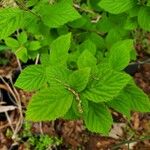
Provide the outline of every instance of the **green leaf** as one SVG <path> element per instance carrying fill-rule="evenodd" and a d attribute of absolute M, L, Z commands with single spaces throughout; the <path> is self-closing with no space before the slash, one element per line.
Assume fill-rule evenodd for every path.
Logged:
<path fill-rule="evenodd" d="M 88 40 L 90 39 L 86 40 L 79 46 L 79 49 L 82 53 L 84 50 L 87 50 L 93 54 L 94 56 L 96 53 L 96 47 L 94 43 L 90 40 Z"/>
<path fill-rule="evenodd" d="M 43 21 L 48 27 L 55 28 L 60 27 L 60 26 L 77 19 L 81 17 L 80 16 L 78 12 L 67 2 L 63 2 L 65 1 L 61 2 L 60 2 L 53 5 L 45 5 L 41 6 L 40 11 L 41 12 L 39 12 L 41 16 Z"/>
<path fill-rule="evenodd" d="M 134 84 L 130 84 L 126 86 L 120 93 L 118 97 L 114 98 L 115 99 L 107 103 L 109 107 L 110 107 L 121 113 L 125 115 L 129 118 L 130 118 L 130 115 L 131 111 L 145 112 L 149 112 L 150 110 L 150 101 L 147 95 L 140 89 L 135 85 Z"/>
<path fill-rule="evenodd" d="M 60 117 L 63 117 L 67 112 L 71 106 L 73 98 L 73 95 L 68 91 L 64 88 L 60 86 L 55 86 L 50 88 L 44 89 L 40 91 L 35 95 L 34 95 L 29 103 L 28 108 L 27 106 L 26 118 L 27 120 L 38 121 L 47 121 L 54 120 Z"/>
<path fill-rule="evenodd" d="M 122 13 L 134 7 L 135 5 L 136 7 L 136 3 L 135 0 L 101 0 L 99 4 L 100 7 L 109 12 L 113 14 L 117 14 Z"/>
<path fill-rule="evenodd" d="M 101 36 L 97 34 L 92 32 L 89 36 L 89 38 L 96 46 L 98 48 L 101 50 L 105 48 L 105 44 L 104 40 Z"/>
<path fill-rule="evenodd" d="M 80 28 L 84 26 L 86 22 L 86 20 L 82 15 L 80 18 L 75 20 L 70 23 L 69 22 L 69 26 L 71 26 L 73 28 Z"/>
<path fill-rule="evenodd" d="M 71 72 L 71 71 L 66 68 L 62 66 L 50 66 L 46 67 L 46 74 L 48 83 L 52 84 L 50 83 L 53 81 L 61 82 L 63 84 L 67 84 L 68 82 L 69 76 Z"/>
<path fill-rule="evenodd" d="M 141 7 L 139 12 L 138 15 L 138 22 L 141 28 L 145 30 L 150 31 L 150 7 Z"/>
<path fill-rule="evenodd" d="M 30 66 L 29 66 L 22 71 L 20 75 L 15 84 L 16 87 L 23 89 L 27 91 L 32 91 L 40 89 L 46 82 L 46 68 L 41 65 L 32 65 Z"/>
<path fill-rule="evenodd" d="M 99 104 L 91 102 L 89 102 L 88 109 L 89 109 L 88 114 L 87 112 L 84 116 L 84 119 L 86 126 L 90 131 L 98 133 L 102 133 L 104 135 L 108 135 L 110 129 L 113 122 L 111 115 L 111 114 L 108 109 L 104 104 Z"/>
<path fill-rule="evenodd" d="M 19 47 L 19 43 L 16 39 L 9 37 L 5 39 L 5 43 L 9 48 L 13 49 L 13 50 L 18 48 Z"/>
<path fill-rule="evenodd" d="M 125 24 L 124 27 L 126 30 L 134 30 L 138 27 L 137 18 L 135 17 L 131 18 L 129 18 L 127 19 Z"/>
<path fill-rule="evenodd" d="M 79 57 L 77 63 L 77 64 L 79 68 L 89 67 L 93 68 L 92 67 L 96 66 L 97 60 L 94 56 L 89 50 L 85 50 Z"/>
<path fill-rule="evenodd" d="M 111 30 L 113 26 L 112 26 L 111 22 L 107 16 L 106 17 L 105 12 L 103 16 L 102 14 L 102 18 L 97 22 L 97 26 L 96 27 L 98 31 L 105 33 Z"/>
<path fill-rule="evenodd" d="M 70 47 L 71 39 L 71 34 L 69 33 L 70 34 L 63 35 L 59 37 L 54 41 L 53 41 L 51 45 L 50 58 L 50 63 L 53 65 L 58 65 L 63 64 L 61 65 L 66 65 L 66 64 L 68 57 L 68 51 Z"/>
<path fill-rule="evenodd" d="M 122 89 L 126 86 L 130 79 L 130 78 L 127 74 L 123 73 L 120 73 L 112 70 L 108 68 L 102 68 L 104 69 L 100 69 L 98 74 L 94 77 L 93 76 L 93 81 L 91 81 L 91 83 L 84 92 L 83 95 L 85 97 L 89 100 L 90 100 L 97 103 L 100 102 L 106 102 L 112 100 L 119 94 Z"/>
<path fill-rule="evenodd" d="M 127 117 L 130 118 L 131 109 L 130 104 L 130 103 L 126 98 L 126 93 L 123 91 L 121 91 L 118 97 L 115 98 L 111 101 L 107 102 L 108 106 L 119 112 L 123 114 Z"/>
<path fill-rule="evenodd" d="M 85 69 L 81 69 L 73 72 L 69 77 L 69 84 L 71 87 L 72 88 L 76 91 L 79 92 L 83 91 L 86 87 L 88 83 L 90 77 L 90 73 L 91 69 L 89 68 L 83 68 Z"/>
<path fill-rule="evenodd" d="M 148 0 L 147 4 L 145 5 L 150 6 L 150 0 Z"/>
<path fill-rule="evenodd" d="M 131 109 L 131 110 L 141 112 L 150 112 L 150 100 L 146 94 L 139 88 L 136 85 L 130 84 L 125 88 L 125 92 L 124 97 L 126 97 L 126 100 L 130 101 Z"/>
<path fill-rule="evenodd" d="M 18 48 L 15 52 L 16 56 L 22 61 L 25 63 L 26 61 L 27 63 L 28 56 L 27 49 L 25 47 L 22 47 Z"/>
<path fill-rule="evenodd" d="M 25 22 L 25 19 L 24 14 L 27 13 L 17 8 L 3 8 L 1 9 L 0 10 L 0 21 L 1 19 L 0 24 L 0 39 L 4 39 L 10 35 L 15 31 L 23 26 Z"/>
<path fill-rule="evenodd" d="M 50 64 L 50 57 L 48 53 L 42 53 L 40 56 L 40 61 L 42 65 L 49 66 Z"/>
<path fill-rule="evenodd" d="M 113 69 L 118 71 L 122 70 L 129 64 L 130 60 L 130 55 L 131 51 L 133 48 L 133 40 L 129 39 L 121 41 L 120 41 L 114 44 L 111 48 L 109 54 L 109 62 Z"/>
<path fill-rule="evenodd" d="M 71 106 L 67 113 L 63 116 L 63 118 L 69 120 L 73 120 L 80 119 L 80 115 L 78 111 L 78 104 L 75 98 L 74 98 Z"/>
<path fill-rule="evenodd" d="M 39 50 L 41 47 L 41 45 L 39 41 L 31 41 L 29 44 L 29 50 L 34 51 Z"/>
<path fill-rule="evenodd" d="M 18 40 L 21 44 L 25 44 L 27 41 L 27 34 L 24 30 L 23 32 L 21 32 L 17 38 Z"/>
<path fill-rule="evenodd" d="M 8 47 L 4 45 L 0 45 L 0 52 L 2 51 L 6 51 L 4 50 L 8 49 Z"/>
<path fill-rule="evenodd" d="M 29 0 L 26 2 L 26 6 L 29 7 L 34 6 L 37 2 L 38 4 L 38 0 Z"/>
<path fill-rule="evenodd" d="M 121 40 L 122 38 L 120 33 L 118 29 L 119 28 L 115 29 L 117 28 L 114 28 L 110 30 L 107 35 L 105 41 L 108 49 L 109 49 L 113 46 L 111 45 L 115 45 L 113 44 Z"/>

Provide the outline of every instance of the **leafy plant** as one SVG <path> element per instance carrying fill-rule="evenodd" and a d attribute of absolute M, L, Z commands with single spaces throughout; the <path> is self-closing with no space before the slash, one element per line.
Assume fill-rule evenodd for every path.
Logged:
<path fill-rule="evenodd" d="M 22 61 L 26 62 L 29 57 L 34 59 L 37 54 L 40 54 L 40 64 L 26 67 L 21 73 L 15 84 L 16 87 L 21 88 L 27 91 L 36 91 L 28 105 L 26 113 L 26 119 L 34 121 L 47 121 L 54 120 L 58 118 L 73 119 L 83 119 L 87 128 L 91 131 L 107 135 L 113 122 L 110 110 L 112 108 L 130 118 L 131 111 L 150 112 L 150 104 L 148 96 L 136 86 L 131 76 L 125 73 L 124 69 L 128 66 L 129 62 L 136 59 L 136 53 L 134 47 L 134 43 L 132 31 L 139 28 L 149 31 L 149 18 L 148 14 L 149 6 L 149 1 L 145 2 L 136 0 L 98 0 L 94 3 L 90 0 L 86 2 L 80 1 L 65 0 L 51 1 L 45 0 L 35 1 L 29 0 L 28 3 L 17 1 L 19 8 L 5 8 L 0 10 L 0 17 L 5 19 L 0 23 L 3 28 L 0 27 L 0 38 L 5 40 L 6 45 L 12 49 Z M 17 53 L 19 47 L 23 48 Z M 14 33 L 17 29 L 18 33 Z"/>
<path fill-rule="evenodd" d="M 22 138 L 27 138 L 26 144 L 29 149 L 33 148 L 37 150 L 43 150 L 53 148 L 60 145 L 62 142 L 61 140 L 56 137 L 51 137 L 47 135 L 41 134 L 42 135 L 37 135 L 33 134 L 30 130 L 31 130 L 31 124 L 28 122 L 26 122 L 24 126 L 23 135 L 22 133 Z"/>

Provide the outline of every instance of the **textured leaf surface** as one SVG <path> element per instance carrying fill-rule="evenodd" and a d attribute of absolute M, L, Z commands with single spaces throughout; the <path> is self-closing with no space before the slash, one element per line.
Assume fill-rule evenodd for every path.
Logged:
<path fill-rule="evenodd" d="M 97 77 L 93 77 L 95 78 L 89 87 L 84 91 L 83 95 L 89 100 L 96 102 L 104 102 L 112 100 L 114 97 L 118 96 L 119 92 L 126 86 L 130 79 L 131 78 L 127 75 L 123 73 L 116 72 L 110 69 L 105 68 L 105 69 L 100 70 L 100 72 Z"/>
<path fill-rule="evenodd" d="M 138 17 L 138 22 L 141 28 L 143 28 L 145 30 L 150 31 L 150 8 L 148 7 L 142 7 L 139 12 Z"/>
<path fill-rule="evenodd" d="M 126 98 L 126 100 L 130 101 L 131 109 L 131 110 L 141 112 L 150 112 L 150 101 L 147 95 L 139 88 L 135 85 L 131 84 L 129 85 L 125 88 L 125 92 L 124 96 L 128 96 Z"/>
<path fill-rule="evenodd" d="M 63 116 L 64 119 L 71 120 L 75 120 L 80 119 L 80 115 L 78 111 L 78 104 L 75 98 L 74 99 L 70 108 L 67 113 Z"/>
<path fill-rule="evenodd" d="M 34 51 L 35 51 L 41 48 L 41 45 L 39 41 L 31 41 L 29 45 L 29 50 Z"/>
<path fill-rule="evenodd" d="M 69 84 L 71 87 L 72 88 L 77 91 L 79 92 L 83 91 L 86 87 L 88 83 L 90 77 L 90 73 L 91 69 L 89 68 L 85 68 L 83 69 L 82 69 L 75 71 L 70 75 L 69 80 Z"/>
<path fill-rule="evenodd" d="M 27 41 L 27 37 L 28 39 L 27 34 L 24 30 L 23 32 L 21 32 L 17 38 L 18 40 L 21 44 L 25 44 Z"/>
<path fill-rule="evenodd" d="M 98 104 L 91 102 L 89 102 L 88 109 L 89 109 L 88 113 L 87 113 L 84 115 L 84 119 L 86 126 L 90 131 L 98 133 L 103 133 L 101 134 L 107 135 L 111 127 L 112 123 L 112 118 L 110 113 L 106 106 L 102 104 Z"/>
<path fill-rule="evenodd" d="M 90 52 L 94 55 L 96 54 L 96 45 L 93 43 L 95 42 L 93 42 L 89 39 L 87 40 L 86 40 L 81 44 L 79 48 L 82 53 L 85 49 L 86 50 Z"/>
<path fill-rule="evenodd" d="M 0 39 L 4 39 L 10 35 L 15 31 L 23 26 L 24 26 L 25 21 L 25 17 L 24 16 L 25 12 L 17 8 L 2 8 L 4 9 L 0 9 L 0 21 L 1 19 L 0 24 Z"/>
<path fill-rule="evenodd" d="M 24 47 L 19 47 L 15 52 L 15 54 L 21 61 L 26 62 L 27 62 L 28 58 L 28 56 L 27 49 Z"/>
<path fill-rule="evenodd" d="M 15 84 L 16 87 L 17 85 L 17 87 L 28 91 L 32 91 L 40 89 L 46 82 L 46 69 L 41 65 L 33 65 L 29 66 L 22 71 L 20 75 Z"/>
<path fill-rule="evenodd" d="M 35 95 L 32 98 L 27 108 L 26 117 L 28 120 L 37 121 L 47 121 L 54 120 L 57 118 L 61 117 L 66 114 L 69 109 L 71 106 L 73 98 L 73 95 L 68 91 L 62 87 L 60 86 L 55 86 L 50 88 L 44 89 L 40 91 Z"/>
<path fill-rule="evenodd" d="M 150 101 L 147 95 L 140 89 L 133 84 L 129 84 L 129 86 L 128 84 L 119 95 L 118 97 L 114 98 L 115 99 L 109 102 L 108 103 L 109 106 L 121 113 L 125 115 L 129 118 L 130 118 L 130 112 L 132 111 L 145 112 L 149 112 L 150 110 Z"/>
<path fill-rule="evenodd" d="M 129 40 L 126 40 L 120 41 L 114 44 L 110 50 L 109 55 L 109 62 L 113 69 L 118 71 L 122 70 L 129 64 L 130 60 L 130 55 L 131 51 L 133 48 L 133 40 L 127 39 Z"/>
<path fill-rule="evenodd" d="M 130 111 L 131 113 L 130 103 L 126 98 L 126 93 L 123 91 L 121 91 L 118 97 L 114 98 L 111 102 L 110 100 L 107 104 L 110 105 L 108 106 L 119 112 L 123 114 L 129 118 L 130 118 Z"/>
<path fill-rule="evenodd" d="M 16 39 L 9 37 L 5 39 L 5 43 L 9 48 L 13 49 L 13 50 L 18 48 L 19 47 L 19 43 Z"/>
<path fill-rule="evenodd" d="M 50 84 L 54 81 L 61 82 L 64 84 L 67 84 L 68 82 L 69 76 L 71 72 L 71 71 L 61 66 L 50 66 L 46 68 L 46 72 L 47 80 Z"/>
<path fill-rule="evenodd" d="M 79 68 L 89 67 L 93 67 L 96 66 L 97 61 L 93 54 L 88 50 L 85 50 L 79 57 L 77 63 Z"/>
<path fill-rule="evenodd" d="M 136 2 L 133 0 L 101 0 L 99 4 L 100 7 L 109 12 L 114 14 L 118 14 L 126 11 L 130 9 L 135 6 L 136 6 Z"/>
<path fill-rule="evenodd" d="M 71 35 L 69 32 L 69 34 L 61 36 L 54 41 L 51 45 L 50 60 L 51 64 L 54 65 L 66 64 L 66 63 L 68 56 L 68 51 L 70 47 L 71 39 Z"/>
<path fill-rule="evenodd" d="M 58 27 L 65 24 L 65 23 L 70 22 L 79 18 L 80 18 L 80 16 L 76 10 L 67 2 L 63 2 L 65 1 L 52 5 L 44 5 L 44 6 L 40 8 L 40 12 L 42 17 L 42 19 L 45 24 L 46 25 L 50 27 Z"/>

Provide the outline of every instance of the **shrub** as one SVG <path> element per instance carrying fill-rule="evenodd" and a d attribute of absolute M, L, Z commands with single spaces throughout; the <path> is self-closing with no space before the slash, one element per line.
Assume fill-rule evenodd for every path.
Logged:
<path fill-rule="evenodd" d="M 139 28 L 150 31 L 150 18 L 149 20 L 150 1 L 136 0 L 94 0 L 96 1 L 89 0 L 86 2 L 79 0 L 74 1 L 70 0 L 61 0 L 55 1 L 42 0 L 16 1 L 18 7 L 0 9 L 0 17 L 2 21 L 0 23 L 0 39 L 4 39 L 5 43 L 17 56 L 22 61 L 26 63 L 28 59 L 35 59 L 37 55 L 40 55 L 40 64 L 26 67 L 21 73 L 15 84 L 16 87 L 29 91 L 36 91 L 28 105 L 26 113 L 26 119 L 34 121 L 47 121 L 54 120 L 58 118 L 71 119 L 83 119 L 87 128 L 91 131 L 107 135 L 113 122 L 110 109 L 114 109 L 129 118 L 131 111 L 150 112 L 150 104 L 148 96 L 136 86 L 131 76 L 125 73 L 124 69 L 129 65 L 130 61 L 136 60 L 136 53 L 134 47 L 134 38 L 132 33 Z"/>

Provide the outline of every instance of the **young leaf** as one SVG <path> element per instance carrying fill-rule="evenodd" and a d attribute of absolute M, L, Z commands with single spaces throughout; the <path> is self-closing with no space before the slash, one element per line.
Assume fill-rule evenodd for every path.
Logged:
<path fill-rule="evenodd" d="M 101 0 L 99 4 L 100 7 L 109 12 L 113 14 L 117 14 L 122 13 L 134 7 L 135 5 L 136 7 L 136 3 L 135 0 Z"/>
<path fill-rule="evenodd" d="M 55 86 L 50 88 L 44 89 L 40 91 L 35 95 L 32 98 L 27 108 L 26 117 L 27 120 L 38 121 L 47 121 L 54 120 L 60 117 L 63 117 L 67 112 L 71 106 L 73 98 L 73 95 L 68 91 L 64 88 L 60 86 Z"/>
<path fill-rule="evenodd" d="M 89 40 L 91 40 L 96 46 L 98 48 L 101 50 L 105 48 L 105 42 L 103 38 L 99 35 L 93 32 L 89 35 Z"/>
<path fill-rule="evenodd" d="M 116 28 L 118 29 L 114 28 L 110 30 L 107 35 L 105 39 L 106 44 L 108 49 L 109 49 L 113 46 L 111 45 L 115 45 L 113 44 L 121 40 L 122 38 L 120 32 L 119 33 L 118 28 Z"/>
<path fill-rule="evenodd" d="M 141 28 L 143 28 L 145 30 L 150 31 L 150 12 L 149 14 L 150 10 L 150 7 L 141 7 L 138 15 L 138 22 Z"/>
<path fill-rule="evenodd" d="M 93 54 L 94 56 L 96 53 L 96 46 L 92 41 L 88 39 L 89 40 L 86 40 L 80 45 L 79 49 L 82 53 L 84 50 L 87 50 Z"/>
<path fill-rule="evenodd" d="M 34 51 L 35 51 L 41 48 L 41 45 L 39 41 L 31 41 L 29 44 L 29 50 Z"/>
<path fill-rule="evenodd" d="M 28 57 L 27 49 L 25 47 L 22 47 L 18 48 L 15 52 L 16 56 L 22 61 L 25 63 L 27 61 Z"/>
<path fill-rule="evenodd" d="M 43 21 L 48 27 L 55 28 L 60 27 L 60 26 L 77 19 L 81 17 L 80 16 L 76 10 L 67 2 L 63 2 L 65 1 L 61 2 L 60 2 L 53 5 L 45 5 L 41 6 L 40 11 L 41 12 L 39 12 L 41 16 Z"/>
<path fill-rule="evenodd" d="M 52 81 L 56 81 L 60 82 L 64 84 L 67 84 L 68 82 L 69 76 L 71 72 L 71 71 L 66 68 L 62 66 L 50 66 L 46 67 L 46 70 L 47 82 L 51 84 Z"/>
<path fill-rule="evenodd" d="M 88 50 L 87 50 L 83 51 L 83 52 L 79 57 L 77 63 L 78 67 L 81 68 L 88 67 L 92 67 L 96 66 L 97 61 L 93 54 Z"/>
<path fill-rule="evenodd" d="M 23 89 L 27 91 L 32 91 L 40 89 L 46 82 L 46 68 L 41 65 L 32 65 L 30 66 L 29 66 L 22 71 L 20 75 L 15 84 L 16 87 Z"/>
<path fill-rule="evenodd" d="M 27 35 L 25 31 L 24 31 L 22 32 L 21 32 L 17 38 L 18 40 L 21 44 L 25 44 L 27 41 Z"/>
<path fill-rule="evenodd" d="M 90 100 L 97 103 L 100 102 L 106 102 L 112 100 L 119 94 L 122 89 L 126 86 L 130 79 L 130 77 L 124 73 L 122 73 L 116 72 L 110 69 L 106 68 L 105 69 L 101 70 L 97 77 L 93 77 L 93 81 L 91 83 L 84 92 L 83 95 L 85 97 L 89 100 Z"/>
<path fill-rule="evenodd" d="M 19 47 L 19 43 L 16 39 L 9 37 L 5 39 L 5 44 L 10 48 L 14 50 L 18 48 Z"/>
<path fill-rule="evenodd" d="M 79 92 L 83 91 L 86 87 L 88 83 L 90 77 L 90 73 L 91 69 L 89 68 L 83 68 L 85 69 L 81 69 L 73 72 L 69 77 L 69 84 L 71 87 L 72 88 L 76 91 Z"/>
<path fill-rule="evenodd" d="M 130 60 L 130 55 L 131 51 L 133 48 L 133 40 L 127 39 L 129 40 L 126 40 L 120 41 L 114 44 L 111 48 L 109 54 L 109 62 L 113 69 L 117 71 L 121 71 L 122 70 L 129 64 Z"/>
<path fill-rule="evenodd" d="M 113 27 L 111 21 L 110 21 L 108 16 L 105 15 L 105 12 L 104 15 L 102 13 L 102 18 L 97 22 L 97 26 L 96 27 L 98 31 L 105 33 L 109 32 L 112 28 Z"/>
<path fill-rule="evenodd" d="M 111 127 L 113 121 L 112 118 L 111 114 L 108 109 L 104 104 L 99 104 L 91 102 L 89 102 L 88 108 L 89 112 L 84 114 L 84 119 L 86 126 L 90 131 L 98 133 L 103 133 L 101 134 L 106 135 L 108 134 Z"/>
<path fill-rule="evenodd" d="M 70 47 L 71 39 L 71 35 L 70 33 L 66 35 L 63 35 L 59 37 L 54 41 L 53 42 L 51 45 L 50 58 L 50 63 L 53 65 L 58 65 L 63 64 L 61 65 L 66 65 L 67 60 L 68 56 L 68 51 Z"/>

